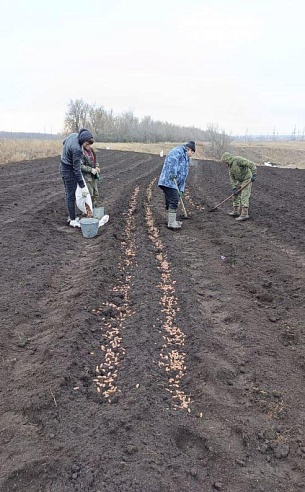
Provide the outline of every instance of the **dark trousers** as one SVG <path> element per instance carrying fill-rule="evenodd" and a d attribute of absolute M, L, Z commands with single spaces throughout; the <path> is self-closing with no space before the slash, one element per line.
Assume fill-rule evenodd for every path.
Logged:
<path fill-rule="evenodd" d="M 76 201 L 75 194 L 77 186 L 77 181 L 73 172 L 74 171 L 62 171 L 61 174 L 64 183 L 65 191 L 65 197 L 67 209 L 71 220 L 75 220 L 76 216 L 75 211 L 75 207 Z"/>
<path fill-rule="evenodd" d="M 167 210 L 171 209 L 176 211 L 178 207 L 179 197 L 178 189 L 170 188 L 162 185 L 158 186 L 161 188 L 164 193 L 165 197 L 165 201 L 166 209 Z"/>

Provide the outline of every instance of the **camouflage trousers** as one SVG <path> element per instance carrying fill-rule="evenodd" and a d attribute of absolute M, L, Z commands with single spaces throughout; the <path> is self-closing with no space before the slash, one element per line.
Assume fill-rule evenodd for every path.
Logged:
<path fill-rule="evenodd" d="M 246 188 L 242 190 L 242 192 L 237 195 L 236 194 L 233 198 L 233 206 L 240 207 L 249 208 L 250 196 L 251 196 L 252 182 L 250 182 L 250 183 Z M 249 183 L 249 179 L 246 180 L 238 183 L 236 187 L 238 189 Z"/>
<path fill-rule="evenodd" d="M 97 182 L 98 180 L 89 176 L 91 177 L 87 177 L 85 173 L 83 173 L 83 176 L 87 186 L 92 200 L 92 204 L 94 208 L 97 207 L 97 199 L 99 194 L 98 189 Z"/>

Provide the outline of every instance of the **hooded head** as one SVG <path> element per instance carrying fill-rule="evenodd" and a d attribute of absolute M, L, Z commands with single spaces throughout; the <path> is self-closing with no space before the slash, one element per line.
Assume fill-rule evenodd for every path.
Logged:
<path fill-rule="evenodd" d="M 94 139 L 92 133 L 88 130 L 84 128 L 80 130 L 78 134 L 78 138 L 80 145 L 82 145 L 86 142 L 89 142 L 90 144 L 94 143 Z"/>
<path fill-rule="evenodd" d="M 186 147 L 190 149 L 194 152 L 196 152 L 195 142 L 194 141 L 190 141 L 184 145 L 186 146 Z"/>
<path fill-rule="evenodd" d="M 221 161 L 226 163 L 229 164 L 232 162 L 233 157 L 229 152 L 225 152 L 225 154 L 224 152 L 221 158 Z"/>

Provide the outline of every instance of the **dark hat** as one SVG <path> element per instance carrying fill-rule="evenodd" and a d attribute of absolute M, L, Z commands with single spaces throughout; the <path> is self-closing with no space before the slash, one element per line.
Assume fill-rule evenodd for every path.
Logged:
<path fill-rule="evenodd" d="M 78 137 L 80 145 L 83 145 L 85 141 L 86 142 L 92 140 L 94 143 L 94 139 L 92 133 L 88 130 L 84 128 L 79 131 Z"/>
<path fill-rule="evenodd" d="M 185 144 L 187 148 L 191 149 L 194 153 L 196 151 L 195 142 L 193 141 L 189 141 L 189 142 Z"/>

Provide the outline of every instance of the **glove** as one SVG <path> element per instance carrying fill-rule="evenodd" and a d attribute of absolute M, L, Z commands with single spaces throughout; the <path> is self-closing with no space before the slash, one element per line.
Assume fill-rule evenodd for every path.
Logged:
<path fill-rule="evenodd" d="M 238 192 L 237 188 L 233 188 L 232 191 L 233 195 L 237 195 L 238 193 Z"/>
<path fill-rule="evenodd" d="M 184 194 L 184 192 L 180 191 L 178 192 L 180 197 L 182 198 Z"/>
<path fill-rule="evenodd" d="M 251 182 L 254 182 L 256 179 L 256 175 L 253 175 L 251 178 Z"/>
<path fill-rule="evenodd" d="M 82 190 L 82 198 L 86 198 L 88 195 L 89 194 L 87 190 L 83 189 Z"/>
<path fill-rule="evenodd" d="M 170 179 L 174 180 L 175 179 L 178 177 L 175 175 L 170 175 Z"/>
<path fill-rule="evenodd" d="M 91 171 L 92 174 L 95 175 L 96 175 L 98 171 L 97 170 L 96 168 L 92 168 Z"/>

